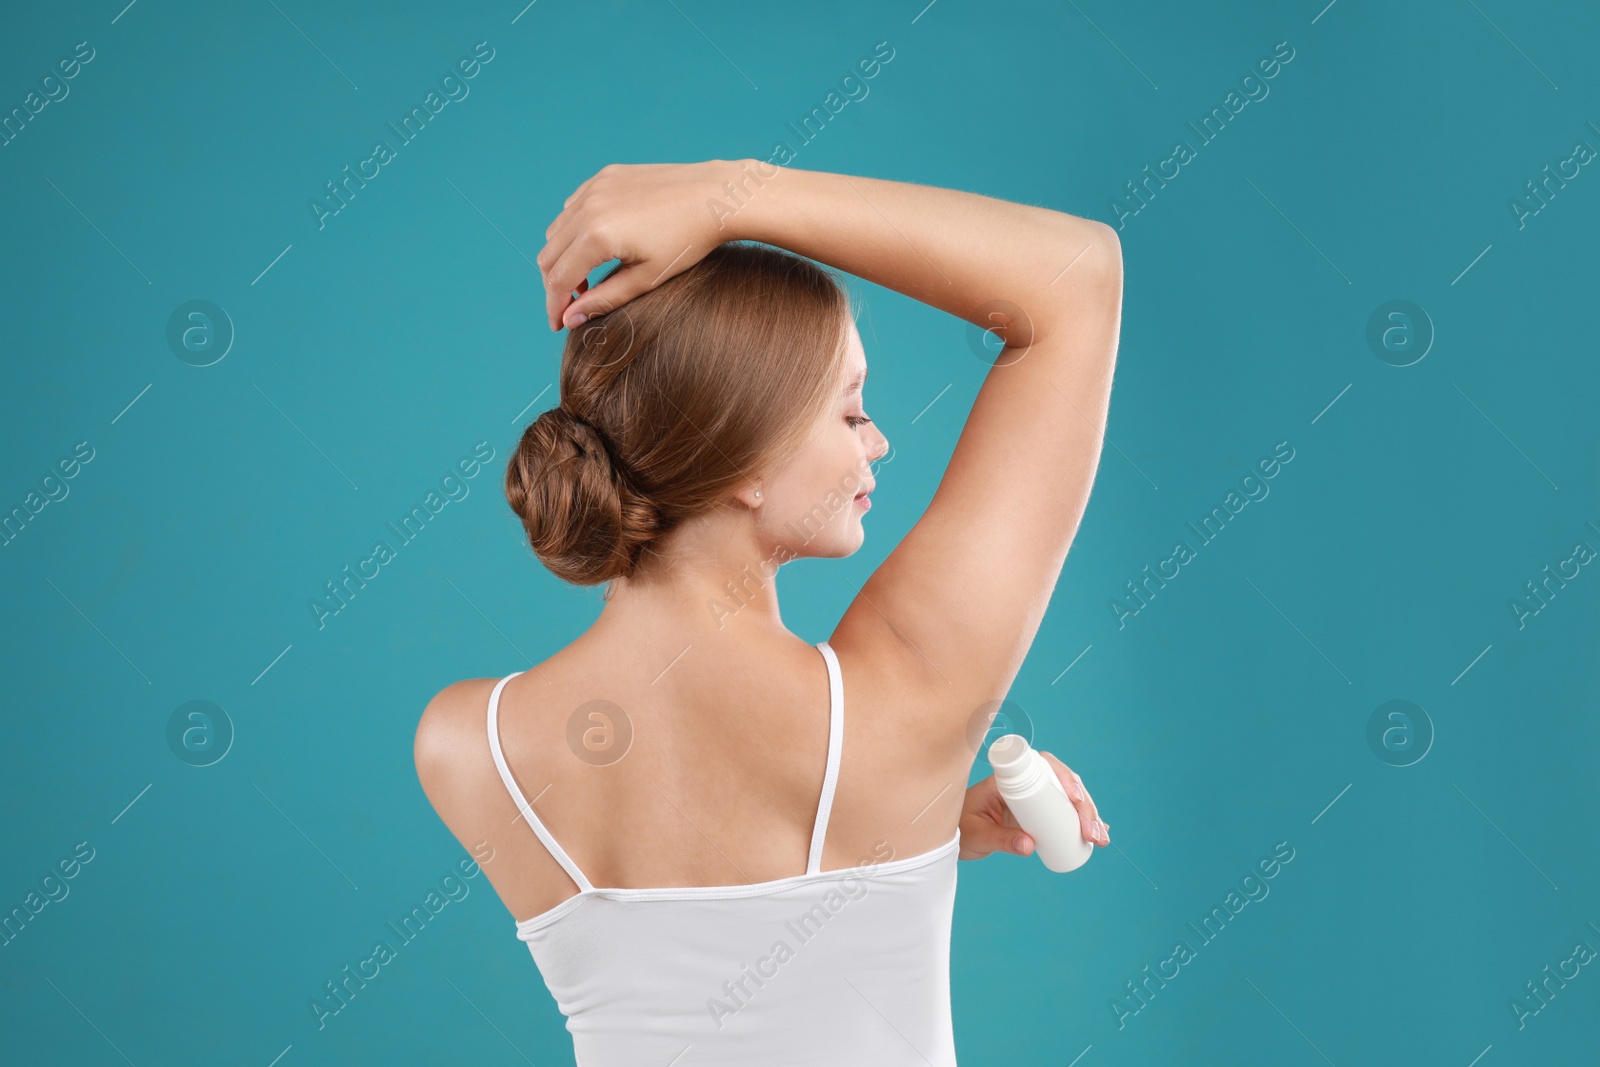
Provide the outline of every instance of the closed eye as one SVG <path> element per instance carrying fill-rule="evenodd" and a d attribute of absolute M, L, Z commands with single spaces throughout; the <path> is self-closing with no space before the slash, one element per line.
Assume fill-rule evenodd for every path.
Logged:
<path fill-rule="evenodd" d="M 860 425 L 873 422 L 870 418 L 864 417 L 847 416 L 846 420 L 852 429 L 859 428 Z"/>

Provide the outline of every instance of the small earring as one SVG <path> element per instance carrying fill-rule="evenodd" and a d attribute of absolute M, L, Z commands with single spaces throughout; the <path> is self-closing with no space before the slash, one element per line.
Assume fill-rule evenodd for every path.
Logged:
<path fill-rule="evenodd" d="M 755 498 L 761 498 L 761 490 L 756 490 L 754 494 Z"/>

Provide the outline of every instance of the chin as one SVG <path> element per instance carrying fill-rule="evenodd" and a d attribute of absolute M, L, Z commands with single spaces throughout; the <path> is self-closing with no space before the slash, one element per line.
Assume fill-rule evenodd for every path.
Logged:
<path fill-rule="evenodd" d="M 866 535 L 864 524 L 859 515 L 842 522 L 837 522 L 798 548 L 792 558 L 843 558 L 852 555 L 863 546 Z"/>
<path fill-rule="evenodd" d="M 853 528 L 848 535 L 847 542 L 840 556 L 848 556 L 853 554 L 863 546 L 866 536 L 864 524 L 858 518 L 854 524 Z"/>
<path fill-rule="evenodd" d="M 831 540 L 824 546 L 818 546 L 817 550 L 811 554 L 825 558 L 844 558 L 852 555 L 862 547 L 865 539 L 865 531 L 858 525 L 855 530 L 846 532 L 840 537 Z"/>

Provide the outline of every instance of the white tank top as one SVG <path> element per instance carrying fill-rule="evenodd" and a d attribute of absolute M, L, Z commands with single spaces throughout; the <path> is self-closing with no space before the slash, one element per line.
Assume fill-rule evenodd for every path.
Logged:
<path fill-rule="evenodd" d="M 577 895 L 515 926 L 567 1022 L 578 1067 L 859 1064 L 949 1067 L 955 1063 L 949 987 L 949 945 L 957 874 L 959 833 L 929 853 L 823 872 L 820 861 L 838 775 L 843 723 L 843 688 L 837 656 L 825 640 L 817 645 L 828 666 L 831 708 L 827 764 L 805 874 L 744 885 L 668 888 L 609 888 L 593 886 L 536 815 L 511 773 L 501 747 L 497 721 L 499 696 L 512 675 L 498 682 L 488 704 L 488 736 L 498 772 L 530 827 L 579 888 Z"/>

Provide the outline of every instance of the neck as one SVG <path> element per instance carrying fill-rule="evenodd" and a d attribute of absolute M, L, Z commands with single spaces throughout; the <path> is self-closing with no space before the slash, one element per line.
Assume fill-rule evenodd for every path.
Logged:
<path fill-rule="evenodd" d="M 658 635 L 671 634 L 674 642 L 685 643 L 788 633 L 782 622 L 776 585 L 776 569 L 786 555 L 766 550 L 757 541 L 752 523 L 728 515 L 721 523 L 695 523 L 674 533 L 646 550 L 635 577 L 617 579 L 594 627 L 598 630 Z"/>

